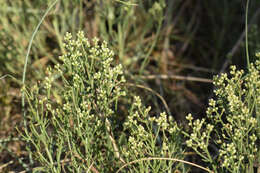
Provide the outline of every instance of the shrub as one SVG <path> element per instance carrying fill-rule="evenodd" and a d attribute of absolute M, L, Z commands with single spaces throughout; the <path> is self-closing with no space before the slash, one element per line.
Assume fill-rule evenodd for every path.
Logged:
<path fill-rule="evenodd" d="M 28 147 L 30 153 L 33 153 L 33 160 L 37 160 L 38 169 L 42 171 L 53 172 L 75 171 L 80 172 L 88 170 L 106 172 L 113 172 L 123 165 L 130 161 L 144 157 L 169 157 L 182 158 L 180 132 L 172 119 L 167 117 L 165 113 L 152 117 L 148 114 L 150 109 L 143 106 L 139 97 L 135 97 L 129 108 L 129 114 L 126 119 L 124 125 L 120 124 L 125 117 L 119 116 L 118 105 L 120 98 L 126 95 L 127 91 L 123 85 L 126 81 L 123 75 L 122 65 L 113 65 L 113 57 L 114 53 L 108 48 L 106 42 L 100 43 L 98 39 L 94 38 L 91 44 L 84 36 L 84 32 L 78 32 L 76 40 L 73 40 L 70 33 L 66 33 L 64 46 L 66 50 L 66 54 L 60 56 L 61 64 L 57 64 L 54 68 L 47 68 L 47 77 L 41 82 L 29 89 L 24 90 L 27 94 L 29 109 L 26 120 L 28 124 L 23 137 L 31 147 Z M 157 172 L 168 169 L 177 169 L 180 165 L 173 161 L 151 160 L 132 165 L 130 171 L 146 172 L 150 170 Z"/>
<path fill-rule="evenodd" d="M 230 77 L 225 73 L 214 78 L 214 85 L 218 88 L 214 91 L 216 99 L 209 99 L 209 106 L 206 113 L 207 115 L 207 119 L 197 120 L 194 121 L 190 113 L 186 118 L 189 122 L 188 124 L 191 128 L 191 134 L 185 133 L 189 138 L 186 142 L 188 147 L 190 147 L 216 172 L 253 172 L 253 167 L 260 163 L 260 153 L 259 149 L 260 129 L 260 62 L 258 58 L 255 63 L 251 63 L 247 73 L 242 70 L 237 70 L 235 66 L 231 66 Z"/>

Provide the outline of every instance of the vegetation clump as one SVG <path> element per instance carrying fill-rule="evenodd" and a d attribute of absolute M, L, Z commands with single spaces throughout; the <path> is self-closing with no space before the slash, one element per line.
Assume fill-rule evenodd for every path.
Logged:
<path fill-rule="evenodd" d="M 260 138 L 260 60 L 258 59 L 255 63 L 251 63 L 247 73 L 243 70 L 237 70 L 235 65 L 230 67 L 230 77 L 225 73 L 215 77 L 214 84 L 217 88 L 214 92 L 215 94 L 215 99 L 209 99 L 209 106 L 206 112 L 207 116 L 207 119 L 197 120 L 194 121 L 190 113 L 186 118 L 189 122 L 188 124 L 192 130 L 191 134 L 186 134 L 189 138 L 186 142 L 187 146 L 193 148 L 196 153 L 201 156 L 204 161 L 208 163 L 213 168 L 215 172 L 223 172 L 226 170 L 229 172 L 253 172 L 253 168 L 260 160 L 259 142 Z M 213 150 L 214 155 L 209 149 Z M 259 59 L 259 53 L 257 55 Z"/>
<path fill-rule="evenodd" d="M 202 171 L 220 173 L 260 173 L 260 78 L 260 52 L 254 57 L 250 53 L 259 51 L 259 37 L 257 19 L 260 1 L 245 1 L 245 20 L 241 20 L 241 2 L 236 0 L 224 1 L 189 1 L 177 0 L 173 1 L 159 0 L 138 1 L 134 0 L 113 0 L 107 1 L 93 0 L 85 1 L 33 0 L 16 1 L 2 0 L 0 4 L 1 17 L 0 24 L 0 172 L 95 172 L 175 172 L 198 172 Z M 246 59 L 242 60 L 244 56 L 240 48 L 245 36 Z M 244 65 L 247 61 L 247 68 L 239 71 L 239 67 Z M 89 40 L 85 36 L 83 30 L 87 32 Z M 231 63 L 236 65 L 226 69 Z M 245 23 L 245 31 L 241 26 Z M 210 89 L 214 83 L 215 89 Z"/>
<path fill-rule="evenodd" d="M 150 117 L 149 112 L 151 108 L 144 108 L 139 97 L 135 97 L 130 109 L 122 131 L 120 133 L 115 131 L 115 128 L 120 121 L 120 116 L 118 113 L 118 103 L 121 97 L 125 96 L 127 92 L 122 85 L 126 82 L 121 65 L 113 65 L 113 59 L 114 53 L 107 46 L 105 41 L 100 43 L 98 39 L 94 38 L 91 43 L 84 37 L 84 33 L 81 30 L 77 35 L 77 40 L 72 39 L 71 33 L 66 33 L 64 46 L 67 52 L 64 55 L 60 56 L 61 64 L 57 64 L 54 69 L 48 67 L 47 76 L 40 84 L 35 85 L 30 92 L 26 91 L 30 107 L 28 116 L 28 127 L 25 131 L 24 139 L 30 144 L 29 150 L 39 162 L 43 169 L 52 172 L 61 172 L 63 169 L 73 171 L 85 171 L 89 169 L 95 169 L 105 172 L 114 171 L 128 161 L 142 157 L 152 156 L 165 157 L 180 156 L 181 152 L 180 148 L 181 144 L 177 127 L 172 118 L 168 119 L 164 112 L 157 117 Z M 164 170 L 169 169 L 174 162 L 168 163 L 160 161 L 155 161 L 152 163 L 142 163 L 132 170 Z M 62 85 L 62 89 L 55 88 L 55 85 Z M 67 161 L 65 168 L 62 168 L 63 161 Z M 116 142 L 116 138 L 122 139 Z"/>

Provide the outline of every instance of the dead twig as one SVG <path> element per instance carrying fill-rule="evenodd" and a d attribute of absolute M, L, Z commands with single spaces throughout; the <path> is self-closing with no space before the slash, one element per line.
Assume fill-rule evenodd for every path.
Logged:
<path fill-rule="evenodd" d="M 190 81 L 199 82 L 206 83 L 210 83 L 214 82 L 210 79 L 201 78 L 197 77 L 188 76 L 172 75 L 167 75 L 164 74 L 160 75 L 149 75 L 137 76 L 144 79 L 149 79 L 149 80 L 158 78 L 161 79 L 169 79 L 182 80 Z"/>

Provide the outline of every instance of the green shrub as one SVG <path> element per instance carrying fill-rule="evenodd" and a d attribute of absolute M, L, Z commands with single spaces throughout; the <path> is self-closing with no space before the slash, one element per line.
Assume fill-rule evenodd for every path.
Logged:
<path fill-rule="evenodd" d="M 255 63 L 256 64 L 251 63 L 247 73 L 242 70 L 237 70 L 235 66 L 231 66 L 230 77 L 225 73 L 215 77 L 214 84 L 217 88 L 214 92 L 215 94 L 215 99 L 209 99 L 209 106 L 206 113 L 207 115 L 207 119 L 197 120 L 193 121 L 193 118 L 190 113 L 186 118 L 189 122 L 188 124 L 192 130 L 190 134 L 185 133 L 189 138 L 186 142 L 188 147 L 193 148 L 196 153 L 216 172 L 249 172 L 254 173 L 253 169 L 260 161 L 259 141 L 260 137 L 260 67 L 259 54 L 257 54 L 258 58 Z"/>
<path fill-rule="evenodd" d="M 152 117 L 148 114 L 150 109 L 143 106 L 139 97 L 135 98 L 129 109 L 129 114 L 125 120 L 124 125 L 120 125 L 125 116 L 119 115 L 118 106 L 121 97 L 125 96 L 127 92 L 123 85 L 126 81 L 123 75 L 122 66 L 113 64 L 113 57 L 114 53 L 108 48 L 106 42 L 100 43 L 98 39 L 94 38 L 91 44 L 84 36 L 83 32 L 78 32 L 76 40 L 73 40 L 70 33 L 66 33 L 64 46 L 67 53 L 59 57 L 63 64 L 57 64 L 54 69 L 48 68 L 47 73 L 47 77 L 41 82 L 29 89 L 24 90 L 27 94 L 29 109 L 26 120 L 28 124 L 24 134 L 24 138 L 30 146 L 28 151 L 33 154 L 33 159 L 38 161 L 38 165 L 37 169 L 44 171 L 51 172 L 75 171 L 80 172 L 88 170 L 97 170 L 103 172 L 113 172 L 128 162 L 145 157 L 163 157 L 182 158 L 180 133 L 175 122 L 164 113 L 157 117 Z M 143 161 L 130 166 L 130 172 L 146 172 L 151 169 L 154 172 L 176 169 L 180 166 L 177 161 L 159 160 Z"/>

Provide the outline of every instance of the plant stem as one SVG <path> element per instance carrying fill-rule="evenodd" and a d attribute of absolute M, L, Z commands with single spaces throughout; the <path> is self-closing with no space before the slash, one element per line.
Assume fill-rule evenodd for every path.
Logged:
<path fill-rule="evenodd" d="M 248 13 L 249 1 L 251 0 L 247 0 L 246 6 L 246 10 L 245 23 L 245 36 L 246 37 L 245 40 L 246 38 L 245 42 L 246 52 L 247 64 L 249 70 L 250 62 L 249 57 L 248 42 Z"/>

